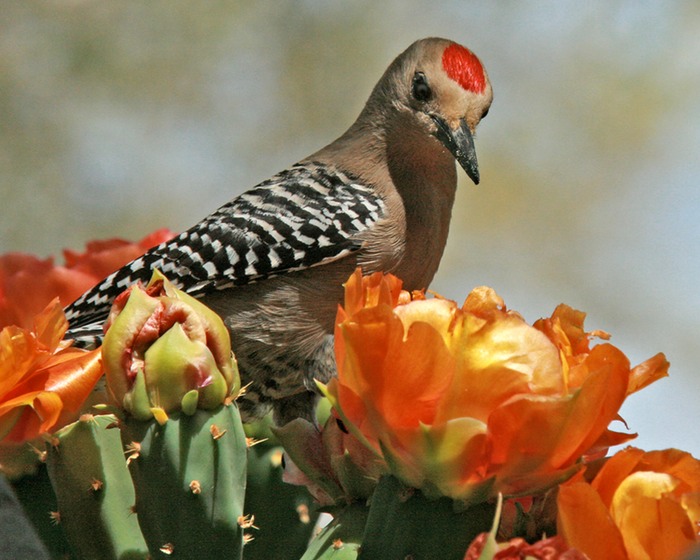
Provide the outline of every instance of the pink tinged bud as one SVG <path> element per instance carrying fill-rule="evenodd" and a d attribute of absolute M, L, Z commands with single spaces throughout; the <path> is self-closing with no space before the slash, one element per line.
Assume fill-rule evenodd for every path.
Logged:
<path fill-rule="evenodd" d="M 119 298 L 111 313 L 103 346 L 103 354 L 108 385 L 115 399 L 136 418 L 144 420 L 154 417 L 162 424 L 167 418 L 167 414 L 181 410 L 192 415 L 197 408 L 214 409 L 241 387 L 236 364 L 231 352 L 229 333 L 220 317 L 200 302 L 175 288 L 157 270 L 147 288 L 136 286 L 123 298 Z"/>

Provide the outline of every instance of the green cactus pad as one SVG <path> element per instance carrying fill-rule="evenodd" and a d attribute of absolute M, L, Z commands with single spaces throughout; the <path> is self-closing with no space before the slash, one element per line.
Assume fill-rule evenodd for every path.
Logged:
<path fill-rule="evenodd" d="M 67 426 L 56 433 L 57 445 L 48 445 L 47 464 L 49 474 L 57 499 L 61 525 L 78 558 L 101 560 L 132 560 L 148 558 L 148 551 L 132 509 L 135 499 L 133 486 L 124 458 L 119 430 L 110 428 L 116 426 L 116 419 L 113 415 L 83 416 L 79 421 Z"/>
<path fill-rule="evenodd" d="M 495 503 L 483 502 L 464 509 L 463 505 L 448 498 L 428 499 L 419 490 L 408 488 L 392 476 L 383 476 L 380 481 L 370 501 L 369 513 L 358 560 L 404 560 L 408 558 L 439 558 L 443 560 L 462 560 L 469 545 L 476 536 L 491 529 L 496 507 Z"/>
<path fill-rule="evenodd" d="M 130 417 L 125 420 L 121 437 L 130 459 L 129 464 L 136 491 L 136 508 L 140 525 L 153 559 L 168 558 L 204 558 L 208 560 L 241 558 L 243 543 L 243 529 L 238 525 L 243 512 L 246 483 L 247 445 L 238 410 L 235 405 L 227 405 L 211 411 L 197 410 L 191 415 L 181 413 L 173 414 L 162 427 L 155 420 L 140 421 Z"/>
<path fill-rule="evenodd" d="M 252 532 L 254 539 L 244 549 L 244 560 L 261 560 L 295 558 L 301 557 L 305 550 L 311 537 L 318 514 L 315 510 L 312 499 L 305 487 L 288 484 L 282 481 L 283 470 L 281 462 L 282 447 L 266 441 L 256 445 L 249 450 L 248 467 L 248 483 L 246 495 L 246 513 L 254 515 L 256 525 L 260 529 Z"/>
<path fill-rule="evenodd" d="M 356 560 L 362 545 L 362 540 L 369 512 L 364 504 L 356 503 L 348 506 L 341 510 L 334 513 L 334 519 L 313 539 L 301 560 Z M 376 559 L 383 558 L 377 555 Z"/>

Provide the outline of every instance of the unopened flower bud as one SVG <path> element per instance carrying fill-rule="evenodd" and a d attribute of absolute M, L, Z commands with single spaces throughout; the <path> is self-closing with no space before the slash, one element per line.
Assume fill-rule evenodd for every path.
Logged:
<path fill-rule="evenodd" d="M 220 317 L 202 303 L 174 287 L 160 272 L 156 271 L 146 288 L 136 285 L 117 299 L 111 311 L 103 346 L 103 357 L 109 389 L 117 401 L 137 419 L 164 418 L 163 414 L 179 411 L 192 414 L 196 408 L 213 409 L 222 404 L 225 399 L 241 387 L 236 362 L 231 352 L 229 333 Z"/>

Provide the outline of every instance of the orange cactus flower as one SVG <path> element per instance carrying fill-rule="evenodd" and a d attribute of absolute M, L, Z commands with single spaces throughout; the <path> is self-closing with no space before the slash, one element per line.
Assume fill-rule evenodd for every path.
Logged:
<path fill-rule="evenodd" d="M 402 292 L 399 279 L 379 273 L 363 278 L 358 269 L 346 283 L 346 306 L 339 310 L 336 326 L 336 355 L 338 375 L 325 390 L 349 429 L 385 460 L 390 471 L 406 483 L 422 489 L 427 495 L 444 495 L 467 501 L 481 500 L 500 491 L 507 495 L 525 494 L 549 487 L 571 476 L 581 465 L 583 456 L 634 437 L 608 430 L 627 394 L 665 375 L 668 365 L 662 353 L 632 370 L 623 352 L 608 343 L 589 348 L 590 333 L 583 331 L 583 314 L 561 305 L 550 318 L 529 326 L 520 315 L 507 309 L 502 299 L 490 288 L 478 288 L 471 292 L 461 308 L 453 301 Z"/>
<path fill-rule="evenodd" d="M 156 245 L 172 238 L 176 234 L 166 229 L 161 229 L 134 243 L 119 239 L 113 239 L 88 242 L 84 254 L 69 250 L 63 250 L 65 266 L 55 265 L 53 258 L 41 259 L 31 255 L 20 253 L 10 253 L 0 256 L 0 328 L 10 325 L 14 325 L 31 330 L 34 318 L 57 296 L 65 307 L 103 278 Z"/>
<path fill-rule="evenodd" d="M 647 452 L 631 447 L 617 453 L 605 463 L 590 484 L 578 478 L 560 486 L 558 498 L 558 532 L 573 546 L 587 554 L 591 560 L 654 560 L 682 558 L 700 543 L 700 461 L 688 453 L 673 449 Z"/>
<path fill-rule="evenodd" d="M 102 374 L 101 358 L 99 349 L 91 352 L 71 348 L 68 342 L 62 341 L 68 325 L 59 300 L 55 299 L 35 318 L 33 330 L 12 326 L 4 327 L 0 333 L 0 439 L 5 443 L 19 443 L 33 439 L 42 434 L 52 431 L 69 422 L 74 420 Z"/>

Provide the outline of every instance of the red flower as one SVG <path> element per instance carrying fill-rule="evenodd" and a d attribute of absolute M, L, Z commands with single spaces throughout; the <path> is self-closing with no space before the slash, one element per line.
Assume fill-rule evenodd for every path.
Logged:
<path fill-rule="evenodd" d="M 564 539 L 557 536 L 541 540 L 531 544 L 520 538 L 515 538 L 505 543 L 497 544 L 491 555 L 483 556 L 483 551 L 488 545 L 489 533 L 482 533 L 472 542 L 463 560 L 480 560 L 485 557 L 494 560 L 588 560 L 587 556 L 575 549 L 570 548 Z"/>
<path fill-rule="evenodd" d="M 0 328 L 10 325 L 14 325 L 31 330 L 35 318 L 54 298 L 58 297 L 62 306 L 66 306 L 102 279 L 128 262 L 139 256 L 152 247 L 173 237 L 174 233 L 166 229 L 161 229 L 134 243 L 119 239 L 89 242 L 84 253 L 64 250 L 65 266 L 55 265 L 53 258 L 41 259 L 31 255 L 20 253 L 10 253 L 0 256 Z"/>

